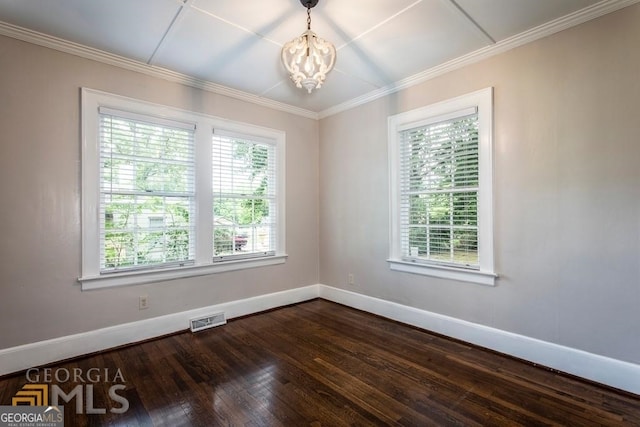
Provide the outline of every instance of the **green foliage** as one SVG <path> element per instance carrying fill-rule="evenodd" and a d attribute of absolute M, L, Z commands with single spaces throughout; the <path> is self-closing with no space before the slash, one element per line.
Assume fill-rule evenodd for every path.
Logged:
<path fill-rule="evenodd" d="M 108 119 L 111 131 L 102 133 L 102 188 L 109 190 L 104 193 L 104 227 L 103 268 L 107 269 L 185 261 L 190 259 L 191 200 L 185 193 L 191 192 L 193 168 L 189 152 L 188 131 L 138 123 L 113 117 Z"/>
<path fill-rule="evenodd" d="M 190 131 L 132 121 L 104 115 L 101 120 L 106 131 L 101 132 L 101 184 L 103 189 L 104 233 L 102 252 L 104 269 L 109 269 L 187 261 L 191 259 L 193 207 L 191 198 L 194 182 L 193 142 Z M 220 190 L 228 196 L 215 198 L 213 206 L 214 224 L 214 253 L 218 255 L 236 252 L 236 237 L 252 231 L 254 236 L 270 214 L 269 183 L 268 171 L 270 147 L 264 144 L 233 140 L 234 176 L 245 185 L 237 195 L 225 187 Z"/>
<path fill-rule="evenodd" d="M 234 249 L 233 231 L 227 228 L 217 227 L 214 230 L 214 255 L 220 255 L 232 253 Z"/>
<path fill-rule="evenodd" d="M 472 263 L 477 263 L 477 193 L 474 187 L 478 186 L 477 127 L 474 118 L 465 118 L 459 120 L 432 125 L 411 132 L 408 147 L 409 161 L 408 180 L 409 232 L 409 247 L 418 247 L 420 255 L 435 259 L 465 263 L 472 259 Z"/>
<path fill-rule="evenodd" d="M 251 230 L 255 231 L 270 215 L 270 201 L 267 196 L 269 181 L 268 170 L 269 160 L 269 146 L 241 140 L 233 140 L 234 173 L 241 179 L 245 186 L 241 194 L 229 195 L 223 198 L 219 197 L 214 200 L 213 210 L 214 216 L 214 254 L 221 255 L 233 253 L 236 249 L 234 242 L 235 236 L 244 235 Z"/>
<path fill-rule="evenodd" d="M 257 224 L 261 222 L 263 218 L 268 217 L 269 213 L 269 206 L 266 200 L 259 197 L 265 195 L 267 190 L 268 180 L 267 170 L 268 164 L 268 147 L 262 145 L 237 141 L 235 144 L 235 151 L 234 156 L 238 159 L 242 159 L 249 173 L 252 186 L 254 188 L 252 194 L 255 198 L 243 200 L 241 204 L 241 208 L 238 217 L 239 224 Z"/>
<path fill-rule="evenodd" d="M 105 215 L 105 233 L 104 248 L 105 268 L 119 268 L 131 266 L 184 261 L 189 259 L 190 233 L 188 201 L 167 200 L 168 198 L 155 196 L 145 197 L 141 203 L 136 203 L 132 196 L 114 196 L 114 201 L 107 204 Z M 153 225 L 154 219 L 160 223 Z"/>

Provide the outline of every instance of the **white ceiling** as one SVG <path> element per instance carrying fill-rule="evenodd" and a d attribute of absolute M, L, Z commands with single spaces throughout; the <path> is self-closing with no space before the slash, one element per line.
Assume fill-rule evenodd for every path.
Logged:
<path fill-rule="evenodd" d="M 394 88 L 434 69 L 481 52 L 513 47 L 528 36 L 533 39 L 570 26 L 634 3 L 639 0 L 323 0 L 311 11 L 312 28 L 319 36 L 334 43 L 338 51 L 335 69 L 328 76 L 324 86 L 311 94 L 294 86 L 280 62 L 281 45 L 306 30 L 306 10 L 298 0 L 271 0 L 251 1 L 229 0 L 0 0 L 1 34 L 27 39 L 25 29 L 42 44 L 42 33 L 56 38 L 57 47 L 69 40 L 78 54 L 83 52 L 74 43 L 137 61 L 143 67 L 165 70 L 194 78 L 196 82 L 212 83 L 214 88 L 225 87 L 233 89 L 232 93 L 317 115 Z"/>

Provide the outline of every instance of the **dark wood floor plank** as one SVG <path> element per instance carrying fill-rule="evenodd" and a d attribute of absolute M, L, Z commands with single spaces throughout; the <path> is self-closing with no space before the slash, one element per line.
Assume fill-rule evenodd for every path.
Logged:
<path fill-rule="evenodd" d="M 343 337 L 338 344 L 333 344 L 329 341 L 323 341 L 316 335 L 313 340 L 319 348 L 328 351 L 338 348 L 345 356 L 350 354 L 354 356 L 350 362 L 336 354 L 330 356 L 342 365 L 347 364 L 350 371 L 368 379 L 370 385 L 379 386 L 390 392 L 396 400 L 403 402 L 409 407 L 421 406 L 420 399 L 409 399 L 402 391 L 409 391 L 413 394 L 418 393 L 423 394 L 430 399 L 431 410 L 432 414 L 437 401 L 441 401 L 445 412 L 448 404 L 462 395 L 469 395 L 469 390 L 481 388 L 473 382 L 464 383 L 460 380 L 454 381 L 445 376 L 429 370 L 424 364 L 407 363 L 406 357 L 402 357 L 365 343 L 360 340 Z M 514 406 L 508 404 L 504 407 L 498 409 L 494 398 L 492 402 L 480 401 L 476 403 L 487 409 L 489 403 L 493 403 L 491 412 L 482 412 L 482 423 L 493 417 L 496 424 L 507 421 L 512 425 L 519 420 L 525 425 L 532 425 L 534 418 L 540 417 L 530 412 L 529 416 L 514 412 Z M 438 385 L 437 393 L 426 394 L 432 385 Z M 473 421 L 467 418 L 464 425 L 470 425 Z M 361 363 L 361 367 L 353 364 L 354 360 Z M 462 418 L 464 414 L 456 413 L 457 418 Z M 490 397 L 489 392 L 479 396 Z M 381 377 L 382 373 L 387 373 L 385 378 Z M 304 322 L 304 319 L 298 319 L 297 322 Z M 407 374 L 415 371 L 415 375 Z M 473 394 L 479 394 L 478 390 Z M 404 381 L 406 379 L 414 381 Z"/>
<path fill-rule="evenodd" d="M 544 376 L 539 376 L 541 369 L 507 357 L 486 358 L 488 353 L 462 343 L 452 341 L 440 349 L 430 349 L 436 353 L 443 355 L 448 359 L 455 360 L 459 362 L 464 360 L 470 355 L 475 355 L 472 363 L 466 361 L 463 363 L 469 365 L 471 370 L 479 371 L 476 367 L 483 366 L 483 362 L 491 361 L 493 370 L 485 368 L 481 370 L 489 374 L 487 378 L 518 378 L 517 374 L 504 369 L 504 365 L 510 365 L 525 369 L 524 381 L 514 380 L 517 384 L 526 388 L 530 388 L 540 393 L 546 393 L 552 401 L 563 400 L 562 396 L 566 394 L 567 384 L 573 382 L 572 378 L 562 377 L 562 381 L 552 381 L 546 382 L 545 378 L 552 379 L 557 375 L 549 372 Z M 591 399 L 584 402 L 572 398 L 572 405 L 580 407 L 596 408 L 603 405 L 601 392 L 595 391 L 599 387 L 589 387 L 586 383 L 578 381 L 580 388 L 588 390 L 596 399 Z M 342 330 L 348 323 L 362 326 L 363 322 L 356 322 L 355 319 L 364 319 L 372 324 L 389 323 L 388 321 L 378 318 L 368 319 L 369 315 L 356 311 L 348 313 L 343 320 L 342 327 L 336 330 Z M 604 418 L 598 417 L 598 408 L 592 412 L 593 417 L 581 425 L 596 425 L 621 422 L 620 416 L 614 411 L 608 410 Z M 416 333 L 420 334 L 423 332 L 412 328 L 402 327 L 399 332 L 403 334 L 403 339 L 407 339 L 408 348 L 404 348 L 403 351 L 409 351 L 416 344 L 413 340 Z M 375 329 L 375 341 L 393 339 L 386 336 L 384 331 L 394 331 L 393 327 L 394 323 L 392 321 L 388 327 Z M 629 402 L 624 400 L 626 395 L 606 399 L 607 403 L 616 405 L 619 410 L 620 400 L 624 402 L 621 406 L 628 407 Z M 558 411 L 558 415 L 562 413 L 559 422 L 566 422 L 567 412 L 571 412 L 573 408 L 563 401 L 564 411 Z M 460 371 L 460 366 L 450 367 L 440 359 L 437 366 L 444 366 L 447 370 Z M 357 337 L 361 332 L 355 328 L 349 329 Z M 579 409 L 573 410 L 575 418 L 581 413 Z M 505 389 L 499 385 L 493 383 L 496 389 Z M 387 349 L 397 347 L 393 345 L 386 345 Z M 326 312 L 319 311 L 321 315 L 327 317 Z M 565 386 L 558 388 L 553 384 L 560 384 Z M 536 376 L 535 382 L 530 379 L 532 375 Z M 313 310 L 312 306 L 304 308 L 308 310 Z M 538 411 L 536 417 L 542 417 Z M 506 394 L 509 398 L 514 396 Z"/>
<path fill-rule="evenodd" d="M 302 360 L 321 360 L 322 357 L 333 360 L 353 374 L 353 383 L 357 382 L 358 378 L 366 379 L 367 385 L 373 388 L 383 389 L 393 396 L 388 403 L 379 405 L 386 408 L 391 408 L 397 403 L 403 404 L 401 410 L 404 414 L 413 412 L 412 407 L 419 404 L 420 400 L 415 395 L 422 395 L 426 398 L 430 398 L 418 384 L 401 383 L 402 378 L 389 374 L 388 369 L 372 369 L 364 366 L 367 351 L 357 357 L 350 357 L 349 352 L 341 351 L 345 348 L 329 340 L 324 341 L 320 336 L 327 333 L 317 329 L 307 345 L 297 347 L 294 343 L 305 341 L 305 336 L 297 336 L 294 329 L 282 327 L 282 331 L 289 331 L 275 338 L 278 342 L 287 343 L 288 348 L 296 348 L 295 356 Z M 450 422 L 451 418 L 446 413 L 446 407 L 436 408 L 437 404 L 431 400 L 430 416 L 435 417 L 440 425 L 446 421 Z M 466 426 L 474 423 L 470 420 L 465 419 L 461 414 L 457 414 L 458 418 L 463 419 Z M 362 402 L 362 398 L 356 395 L 349 395 L 356 400 Z M 312 372 L 316 369 L 310 364 L 305 368 Z M 412 398 L 408 397 L 405 392 L 413 394 Z M 293 320 L 304 323 L 303 319 Z"/>
<path fill-rule="evenodd" d="M 220 351 L 224 358 L 229 360 L 229 364 L 238 365 L 233 369 L 237 371 L 241 367 L 247 367 L 252 369 L 245 374 L 248 380 L 245 390 L 255 398 L 263 402 L 265 407 L 271 406 L 271 399 L 282 399 L 280 405 L 289 406 L 289 402 L 296 400 L 288 397 L 293 396 L 300 398 L 295 392 L 291 379 L 281 372 L 279 365 L 280 361 L 266 352 L 262 346 L 256 346 L 251 334 L 243 331 L 234 334 L 232 329 L 228 328 L 219 340 L 205 344 Z M 306 419 L 312 419 L 318 411 L 323 412 L 323 408 L 315 405 L 313 401 L 307 400 L 304 405 L 298 405 L 293 411 L 300 413 Z M 339 419 L 335 418 L 332 413 L 324 411 L 324 417 L 329 417 L 334 425 L 339 425 Z M 279 415 L 283 423 L 294 422 L 283 415 Z M 309 411 L 315 407 L 314 412 Z M 239 353 L 238 349 L 244 350 Z M 210 338 L 214 334 L 209 334 Z"/>
<path fill-rule="evenodd" d="M 609 411 L 604 411 L 583 400 L 562 393 L 558 393 L 555 389 L 550 389 L 546 386 L 537 384 L 527 380 L 507 375 L 488 369 L 481 365 L 475 364 L 453 357 L 461 364 L 466 365 L 471 369 L 478 371 L 483 371 L 496 381 L 494 383 L 495 390 L 508 390 L 514 387 L 523 391 L 529 391 L 528 395 L 518 397 L 523 401 L 529 401 L 535 405 L 531 410 L 538 411 L 546 409 L 552 406 L 557 406 L 562 409 L 563 414 L 571 419 L 577 420 L 583 417 L 584 414 L 589 414 L 589 420 L 582 420 L 583 426 L 592 422 L 601 425 L 620 425 L 623 421 L 622 417 Z M 510 398 L 515 397 L 511 393 Z"/>
<path fill-rule="evenodd" d="M 64 404 L 67 426 L 314 426 L 362 426 L 385 425 L 428 426 L 640 426 L 640 397 L 567 376 L 463 343 L 323 300 L 309 302 L 230 321 L 224 326 L 194 334 L 184 333 L 58 364 L 52 368 L 86 371 L 92 368 L 114 372 L 120 369 L 125 379 L 126 391 L 118 393 L 129 400 L 130 408 L 125 414 L 111 413 L 120 405 L 109 398 L 109 382 L 93 383 L 95 407 L 105 408 L 105 414 L 76 415 L 74 402 Z M 12 396 L 27 382 L 23 374 L 0 379 L 0 404 L 10 405 Z M 65 383 L 59 385 L 68 391 L 77 383 Z"/>
<path fill-rule="evenodd" d="M 315 385 L 322 385 L 325 393 L 327 392 L 337 394 L 334 385 L 328 379 L 325 374 L 316 372 L 316 368 L 313 362 L 313 353 L 305 352 L 305 346 L 303 345 L 303 340 L 287 331 L 291 331 L 290 328 L 283 327 L 265 328 L 261 328 L 260 325 L 255 325 L 259 332 L 253 335 L 253 340 L 265 347 L 272 348 L 278 356 L 287 366 L 297 368 L 299 372 L 303 372 L 312 378 Z M 383 413 L 381 421 L 379 415 L 376 411 L 364 410 L 357 400 L 351 395 L 343 390 L 339 390 L 339 395 L 346 400 L 345 404 L 353 408 L 356 412 L 361 413 L 363 412 L 371 416 L 379 423 L 390 423 L 393 419 Z M 277 312 L 271 314 L 277 317 Z M 253 322 L 253 319 L 246 320 Z"/>
<path fill-rule="evenodd" d="M 187 374 L 185 378 L 189 389 L 198 390 L 198 400 L 209 401 L 213 395 L 214 413 L 217 418 L 223 419 L 232 425 L 242 425 L 250 422 L 255 418 L 261 419 L 261 404 L 246 393 L 246 382 L 243 378 L 247 371 L 248 367 L 243 367 L 244 370 L 236 371 L 227 365 L 223 357 L 226 351 L 217 348 L 216 357 L 211 357 L 210 353 L 197 339 L 186 339 L 184 335 L 174 337 L 176 349 L 174 369 L 179 372 L 184 367 Z M 207 407 L 203 408 L 198 408 L 197 413 L 207 413 Z"/>

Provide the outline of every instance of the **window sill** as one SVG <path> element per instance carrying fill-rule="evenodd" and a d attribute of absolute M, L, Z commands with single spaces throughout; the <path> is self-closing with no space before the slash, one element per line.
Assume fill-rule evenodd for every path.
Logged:
<path fill-rule="evenodd" d="M 434 265 L 429 265 L 401 260 L 389 259 L 390 269 L 396 271 L 448 279 L 479 284 L 489 286 L 495 286 L 496 274 L 489 272 L 444 266 Z"/>
<path fill-rule="evenodd" d="M 77 279 L 81 284 L 83 291 L 104 288 L 157 282 L 212 274 L 230 271 L 281 264 L 286 261 L 287 255 L 276 255 L 274 256 L 217 262 L 218 263 L 196 266 L 191 266 L 141 271 L 130 271 L 118 273 L 111 273 L 93 276 L 84 276 Z"/>

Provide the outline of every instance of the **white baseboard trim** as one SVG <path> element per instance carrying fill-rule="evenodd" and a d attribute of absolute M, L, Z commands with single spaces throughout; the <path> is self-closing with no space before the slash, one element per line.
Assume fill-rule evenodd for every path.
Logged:
<path fill-rule="evenodd" d="M 321 298 L 444 335 L 557 370 L 606 385 L 640 395 L 640 365 L 614 359 L 493 328 L 384 300 L 319 284 L 319 294 Z"/>
<path fill-rule="evenodd" d="M 211 313 L 224 312 L 227 319 L 238 317 L 313 299 L 318 297 L 480 346 L 593 381 L 640 395 L 640 365 L 614 359 L 520 335 L 361 294 L 323 285 L 313 285 L 229 302 L 192 310 L 124 324 L 0 350 L 0 376 L 55 362 L 145 340 L 188 329 L 190 319 Z"/>
<path fill-rule="evenodd" d="M 238 317 L 317 298 L 318 294 L 318 285 L 303 287 L 219 304 L 187 311 L 114 326 L 87 332 L 28 344 L 0 350 L 0 376 L 13 373 L 63 360 L 145 340 L 189 329 L 189 319 L 212 313 L 224 312 L 227 319 Z"/>

